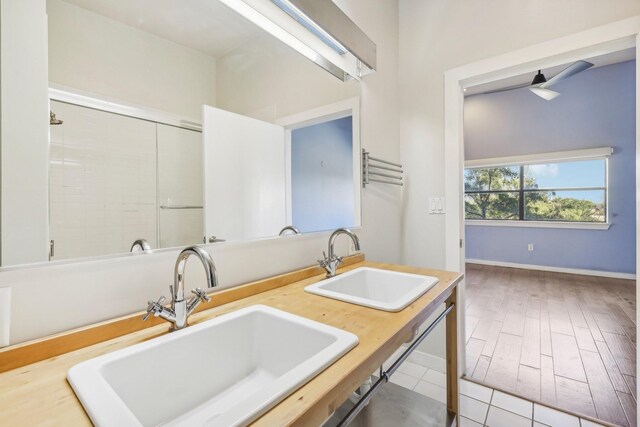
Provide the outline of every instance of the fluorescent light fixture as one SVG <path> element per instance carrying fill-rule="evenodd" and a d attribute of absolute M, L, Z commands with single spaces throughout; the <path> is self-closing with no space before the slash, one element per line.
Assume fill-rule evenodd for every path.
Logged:
<path fill-rule="evenodd" d="M 326 44 L 341 55 L 347 54 L 347 49 L 338 41 L 295 5 L 289 0 L 272 0 L 273 3 L 318 37 Z"/>
<path fill-rule="evenodd" d="M 537 87 L 530 87 L 529 90 L 538 96 L 548 101 L 552 100 L 558 96 L 560 95 L 560 93 L 549 89 Z"/>
<path fill-rule="evenodd" d="M 219 0 L 224 4 L 250 21 L 300 53 L 312 61 L 317 62 L 320 60 L 319 54 L 304 43 L 292 35 L 263 15 L 250 6 L 242 0 Z"/>

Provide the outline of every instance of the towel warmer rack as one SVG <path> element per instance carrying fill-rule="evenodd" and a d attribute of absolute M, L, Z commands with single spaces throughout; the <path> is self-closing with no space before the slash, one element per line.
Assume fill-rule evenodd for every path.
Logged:
<path fill-rule="evenodd" d="M 364 189 L 371 182 L 381 183 L 399 186 L 403 186 L 403 172 L 402 165 L 385 160 L 370 156 L 369 152 L 364 149 L 362 151 L 362 185 Z"/>

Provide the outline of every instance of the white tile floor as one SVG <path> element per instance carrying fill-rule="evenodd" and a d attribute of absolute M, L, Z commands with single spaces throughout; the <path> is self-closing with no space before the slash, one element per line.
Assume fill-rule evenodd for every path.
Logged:
<path fill-rule="evenodd" d="M 601 425 L 551 408 L 480 385 L 462 379 L 460 387 L 460 404 L 461 426 L 515 427 L 596 427 Z"/>
<path fill-rule="evenodd" d="M 420 364 L 421 358 L 411 357 L 409 360 L 405 361 L 391 377 L 390 382 L 417 392 L 440 402 L 446 403 L 446 375 L 440 370 L 433 369 L 433 364 L 429 367 Z M 389 362 L 385 364 L 385 368 L 388 368 L 391 362 L 395 361 L 402 351 L 398 350 L 389 360 Z"/>
<path fill-rule="evenodd" d="M 597 427 L 601 425 L 527 400 L 507 394 L 479 384 L 462 379 L 460 383 L 460 427 Z M 412 357 L 402 364 L 389 380 L 394 383 L 441 402 L 446 403 L 446 378 L 443 368 L 435 368 L 433 362 L 424 367 L 419 357 Z M 385 364 L 385 369 L 401 354 L 400 350 Z"/>

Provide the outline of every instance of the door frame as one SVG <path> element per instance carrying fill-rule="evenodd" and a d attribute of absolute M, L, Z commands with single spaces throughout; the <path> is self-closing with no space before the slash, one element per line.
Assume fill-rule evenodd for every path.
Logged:
<path fill-rule="evenodd" d="M 464 153 L 463 116 L 464 89 L 468 87 L 568 63 L 588 57 L 596 56 L 634 47 L 636 48 L 636 58 L 640 58 L 640 15 L 632 17 L 527 47 L 472 63 L 446 71 L 444 75 L 445 179 L 445 195 L 447 203 L 447 214 L 445 218 L 445 258 L 446 270 L 465 272 L 465 244 L 463 189 Z M 640 85 L 636 83 L 636 266 L 640 264 L 640 199 L 637 194 L 640 189 Z M 464 282 L 459 286 L 458 335 L 458 345 L 462 350 L 458 352 L 458 365 L 459 375 L 463 377 L 465 362 L 465 286 Z M 636 65 L 636 82 L 640 81 L 640 71 Z M 640 306 L 640 298 L 636 291 L 636 303 Z M 636 278 L 636 289 L 638 289 L 638 278 Z M 636 316 L 636 325 L 640 317 Z"/>

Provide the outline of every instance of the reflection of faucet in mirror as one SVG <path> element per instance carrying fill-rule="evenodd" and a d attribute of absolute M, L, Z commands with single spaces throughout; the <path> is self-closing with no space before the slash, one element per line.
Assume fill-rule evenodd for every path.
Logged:
<path fill-rule="evenodd" d="M 169 287 L 172 299 L 171 304 L 171 308 L 166 308 L 162 304 L 166 297 L 162 296 L 157 302 L 151 301 L 148 302 L 147 314 L 143 318 L 144 321 L 152 314 L 156 317 L 160 317 L 168 321 L 172 324 L 170 330 L 178 330 L 186 327 L 188 318 L 201 302 L 210 301 L 210 297 L 203 290 L 196 288 L 191 291 L 195 296 L 188 301 L 185 300 L 184 289 L 184 275 L 186 263 L 188 259 L 191 255 L 195 255 L 202 263 L 205 270 L 208 288 L 212 288 L 218 286 L 218 278 L 215 265 L 210 255 L 202 249 L 196 246 L 190 246 L 183 250 L 179 255 L 176 262 L 174 274 L 174 285 Z"/>
<path fill-rule="evenodd" d="M 279 236 L 282 236 L 288 234 L 301 234 L 301 231 L 296 227 L 292 225 L 288 225 L 290 226 L 286 226 L 279 232 Z M 287 233 L 287 231 L 291 231 L 293 233 Z"/>
<path fill-rule="evenodd" d="M 360 251 L 360 246 L 358 236 L 352 231 L 346 228 L 339 228 L 332 233 L 329 239 L 328 250 L 328 255 L 323 252 L 323 260 L 318 261 L 321 267 L 322 267 L 327 271 L 326 277 L 329 278 L 335 276 L 337 267 L 342 263 L 343 258 L 335 255 L 334 244 L 337 237 L 341 234 L 345 234 L 349 236 L 353 242 L 356 251 Z"/>
<path fill-rule="evenodd" d="M 133 243 L 130 249 L 130 252 L 147 252 L 151 250 L 151 246 L 149 244 L 146 240 L 147 239 L 138 239 L 133 242 Z"/>

